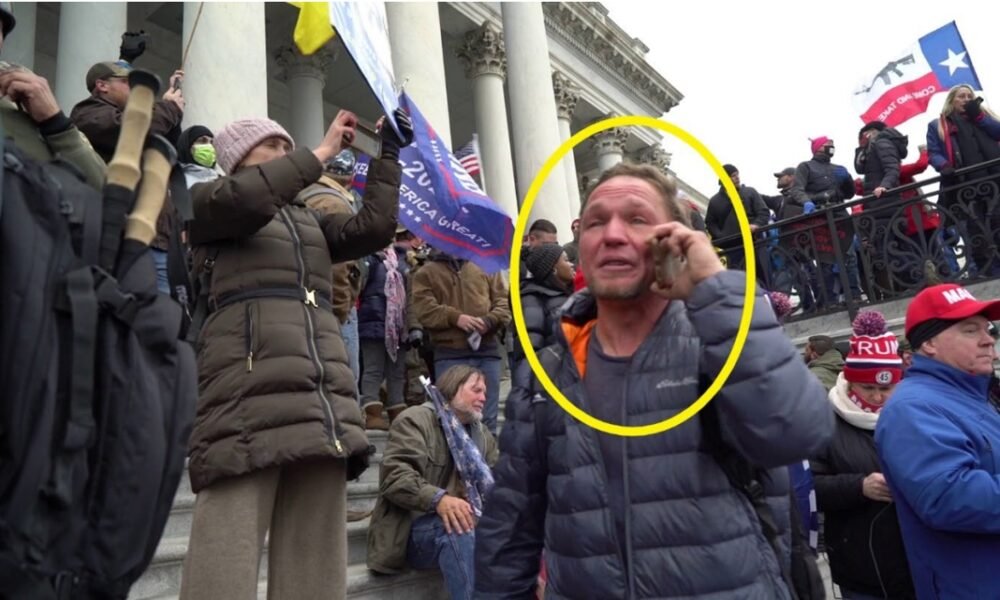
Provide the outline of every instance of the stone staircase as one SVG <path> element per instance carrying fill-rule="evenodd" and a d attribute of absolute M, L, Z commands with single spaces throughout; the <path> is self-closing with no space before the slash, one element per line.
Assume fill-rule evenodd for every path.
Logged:
<path fill-rule="evenodd" d="M 448 595 L 438 571 L 410 572 L 395 576 L 375 575 L 365 567 L 369 518 L 362 521 L 347 524 L 348 548 L 347 595 L 350 600 L 433 600 L 446 599 Z M 179 594 L 183 562 L 187 551 L 195 500 L 186 471 L 175 496 L 172 510 L 152 562 L 146 571 L 131 589 L 128 600 L 177 600 Z M 377 499 L 379 471 L 387 439 L 387 432 L 367 431 L 369 440 L 377 448 L 370 465 L 359 480 L 348 483 L 347 509 L 367 511 L 373 508 Z M 258 596 L 262 599 L 266 599 L 267 552 L 265 547 L 260 566 Z M 503 425 L 505 401 L 510 388 L 509 378 L 501 381 L 499 426 Z"/>
<path fill-rule="evenodd" d="M 365 566 L 367 535 L 369 519 L 347 524 L 348 552 L 347 589 L 351 600 L 435 600 L 448 597 L 440 576 L 437 572 L 411 572 L 396 576 L 382 576 L 373 574 Z M 187 550 L 195 499 L 190 487 L 190 481 L 186 472 L 175 497 L 171 513 L 152 562 L 146 571 L 131 589 L 129 600 L 175 600 L 179 595 L 183 561 Z M 371 510 L 377 498 L 379 469 L 387 438 L 386 432 L 368 431 L 369 440 L 378 448 L 371 465 L 358 481 L 348 482 L 348 510 Z M 266 598 L 267 556 L 266 548 L 261 561 L 259 581 L 259 598 Z"/>

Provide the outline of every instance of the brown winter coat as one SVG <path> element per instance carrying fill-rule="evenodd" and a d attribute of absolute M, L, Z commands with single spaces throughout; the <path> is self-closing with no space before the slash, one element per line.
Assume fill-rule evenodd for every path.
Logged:
<path fill-rule="evenodd" d="M 298 198 L 300 192 L 321 177 L 321 164 L 308 149 L 297 150 L 285 157 L 192 188 L 194 216 L 190 229 L 197 273 L 213 260 L 209 286 L 210 304 L 215 310 L 206 320 L 198 340 L 199 402 L 190 445 L 190 474 L 195 492 L 224 477 L 236 476 L 271 467 L 311 459 L 357 457 L 348 462 L 349 477 L 358 475 L 366 463 L 369 449 L 338 320 L 329 306 L 332 261 L 358 258 L 385 246 L 392 238 L 396 224 L 400 167 L 393 161 L 373 160 L 363 207 L 357 216 L 327 215 L 321 218 Z M 281 291 L 298 297 L 277 297 Z"/>
<path fill-rule="evenodd" d="M 101 98 L 91 96 L 77 104 L 72 110 L 70 119 L 87 138 L 94 149 L 106 162 L 110 162 L 115 150 L 121 128 L 123 112 L 119 107 Z M 158 100 L 154 105 L 149 131 L 150 135 L 157 134 L 165 137 L 173 144 L 179 135 L 183 112 L 176 104 L 170 101 Z M 169 196 L 156 222 L 156 236 L 151 246 L 161 250 L 167 250 L 169 246 L 169 237 L 174 228 L 176 220 L 176 214 Z"/>
<path fill-rule="evenodd" d="M 378 572 L 392 574 L 405 570 L 407 545 L 413 519 L 432 510 L 433 497 L 442 488 L 451 496 L 467 499 L 467 493 L 453 460 L 433 404 L 427 403 L 404 410 L 391 425 L 379 479 L 379 497 L 372 515 L 368 536 L 367 567 Z M 492 467 L 498 461 L 498 447 L 495 439 L 480 421 L 472 425 L 471 437 L 488 465 Z"/>
<path fill-rule="evenodd" d="M 508 291 L 500 274 L 486 275 L 477 265 L 464 260 L 460 269 L 456 270 L 457 261 L 438 254 L 433 256 L 413 276 L 412 309 L 417 320 L 430 337 L 435 348 L 468 349 L 468 334 L 457 327 L 458 317 L 463 314 L 486 319 L 490 331 L 483 336 L 482 345 L 486 346 L 494 341 L 497 331 L 511 321 L 511 314 L 508 303 Z"/>
<path fill-rule="evenodd" d="M 322 214 L 342 214 L 350 216 L 356 213 L 358 209 L 354 205 L 354 196 L 329 174 L 324 173 L 320 180 L 303 191 L 302 195 L 307 205 Z M 342 324 L 346 323 L 351 309 L 355 304 L 360 294 L 361 271 L 357 261 L 334 263 L 332 275 L 333 288 L 332 297 L 333 311 Z"/>

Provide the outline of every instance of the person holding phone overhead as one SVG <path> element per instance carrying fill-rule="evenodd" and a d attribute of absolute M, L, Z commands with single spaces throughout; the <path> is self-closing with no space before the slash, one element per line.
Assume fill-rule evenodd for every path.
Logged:
<path fill-rule="evenodd" d="M 382 157 L 372 160 L 360 212 L 320 214 L 305 204 L 302 191 L 320 179 L 324 164 L 353 140 L 357 116 L 341 110 L 316 149 L 295 148 L 291 136 L 278 124 L 266 118 L 241 119 L 225 126 L 214 138 L 218 164 L 229 175 L 191 187 L 194 216 L 190 229 L 195 275 L 207 281 L 210 312 L 196 342 L 200 397 L 190 444 L 190 480 L 197 497 L 180 598 L 221 600 L 257 597 L 258 568 L 265 537 L 269 533 L 268 578 L 269 598 L 344 598 L 347 590 L 346 482 L 364 472 L 371 450 L 366 435 L 338 319 L 331 309 L 332 263 L 360 258 L 390 244 L 396 229 L 401 170 L 398 161 L 399 148 L 412 142 L 412 128 L 405 112 L 394 114 L 404 139 L 387 126 L 382 128 Z"/>

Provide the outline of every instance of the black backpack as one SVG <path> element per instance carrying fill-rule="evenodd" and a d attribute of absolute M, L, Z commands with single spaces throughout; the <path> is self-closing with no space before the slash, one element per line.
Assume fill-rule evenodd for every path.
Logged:
<path fill-rule="evenodd" d="M 4 149 L 0 203 L 0 458 L 0 598 L 123 598 L 150 563 L 165 525 L 182 473 L 197 394 L 195 358 L 189 345 L 178 340 L 183 310 L 171 297 L 157 293 L 154 262 L 148 252 L 136 252 L 131 262 L 113 269 L 121 234 L 127 204 L 91 189 L 70 165 L 33 161 L 9 143 Z"/>

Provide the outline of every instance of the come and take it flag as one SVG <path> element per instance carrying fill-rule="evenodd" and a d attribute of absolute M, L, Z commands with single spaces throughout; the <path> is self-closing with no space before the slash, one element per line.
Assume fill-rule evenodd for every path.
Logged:
<path fill-rule="evenodd" d="M 952 22 L 922 37 L 911 47 L 901 52 L 878 72 L 866 80 L 854 94 L 861 118 L 866 123 L 877 120 L 884 122 L 889 126 L 896 126 L 915 116 L 925 112 L 933 95 L 946 91 L 959 84 L 966 84 L 977 90 L 982 88 L 956 24 Z"/>
<path fill-rule="evenodd" d="M 511 217 L 483 192 L 458 160 L 447 148 L 411 99 L 405 93 L 400 96 L 400 104 L 408 113 L 413 123 L 414 143 L 400 150 L 402 173 L 399 202 L 399 221 L 411 232 L 446 254 L 471 261 L 488 273 L 492 274 L 509 267 L 513 230 Z M 359 160 L 356 165 L 352 186 L 363 194 L 367 175 L 368 161 Z"/>

